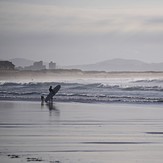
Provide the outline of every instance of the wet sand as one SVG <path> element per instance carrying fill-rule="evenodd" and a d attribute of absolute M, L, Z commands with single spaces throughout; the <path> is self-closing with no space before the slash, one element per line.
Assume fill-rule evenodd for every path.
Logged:
<path fill-rule="evenodd" d="M 163 109 L 162 104 L 158 105 L 130 104 L 93 104 L 71 103 L 55 103 L 52 105 L 42 105 L 38 102 L 19 102 L 15 101 L 11 102 L 4 101 L 0 101 L 0 163 L 23 163 L 30 162 L 53 163 L 162 163 L 163 159 Z"/>

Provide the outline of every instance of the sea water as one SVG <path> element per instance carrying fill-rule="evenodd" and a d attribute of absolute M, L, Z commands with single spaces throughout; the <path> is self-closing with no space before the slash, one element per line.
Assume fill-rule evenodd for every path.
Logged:
<path fill-rule="evenodd" d="M 143 76 L 145 77 L 133 77 L 127 76 L 129 77 L 109 78 L 86 78 L 76 79 L 76 78 L 69 80 L 58 80 L 55 82 L 50 81 L 52 80 L 46 81 L 25 81 L 27 82 L 21 81 L 0 81 L 0 100 L 19 100 L 36 101 L 40 101 L 41 94 L 45 96 L 50 92 L 48 90 L 50 86 L 54 87 L 59 84 L 61 85 L 61 90 L 54 96 L 54 101 L 66 102 L 70 102 L 99 103 L 109 103 L 113 102 L 124 103 L 163 103 L 163 76 L 148 76 L 149 77 Z"/>

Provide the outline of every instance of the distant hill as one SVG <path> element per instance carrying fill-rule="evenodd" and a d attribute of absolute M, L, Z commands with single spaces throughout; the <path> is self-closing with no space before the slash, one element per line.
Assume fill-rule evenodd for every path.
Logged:
<path fill-rule="evenodd" d="M 21 66 L 22 67 L 28 66 L 32 65 L 35 61 L 22 58 L 16 58 L 9 60 L 17 67 Z"/>
<path fill-rule="evenodd" d="M 100 62 L 93 64 L 80 65 L 66 66 L 65 66 L 61 68 L 70 69 L 80 69 L 84 71 L 108 71 L 106 72 L 115 71 L 163 71 L 163 62 L 161 63 L 148 63 L 137 60 L 119 59 L 111 59 L 113 60 L 108 60 L 101 62 Z M 33 65 L 33 64 L 35 61 L 22 58 L 16 58 L 9 60 L 17 67 L 21 66 L 22 67 Z M 48 63 L 46 62 L 43 63 L 48 67 Z"/>
<path fill-rule="evenodd" d="M 93 64 L 82 65 L 68 66 L 67 66 L 63 68 L 72 69 L 80 69 L 84 71 L 163 71 L 163 63 L 147 63 L 137 60 L 118 59 L 111 59 L 113 60 L 108 60 L 101 62 L 100 62 Z"/>

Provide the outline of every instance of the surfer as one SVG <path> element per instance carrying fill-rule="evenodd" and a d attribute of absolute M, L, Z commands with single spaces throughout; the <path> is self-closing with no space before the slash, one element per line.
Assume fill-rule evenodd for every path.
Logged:
<path fill-rule="evenodd" d="M 49 91 L 49 93 L 45 99 L 46 104 L 49 100 L 49 102 L 53 102 L 53 96 L 60 90 L 61 86 L 59 85 L 58 85 L 52 89 L 52 86 L 50 86 Z"/>
<path fill-rule="evenodd" d="M 52 86 L 50 86 L 49 91 L 50 93 L 53 92 Z M 53 97 L 51 97 L 50 99 L 51 103 L 53 101 Z"/>
<path fill-rule="evenodd" d="M 52 86 L 50 86 L 49 91 L 50 92 L 52 92 L 53 91 Z"/>

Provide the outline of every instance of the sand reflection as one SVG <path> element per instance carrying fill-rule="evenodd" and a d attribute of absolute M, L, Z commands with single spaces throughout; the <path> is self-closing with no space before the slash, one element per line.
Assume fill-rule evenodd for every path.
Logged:
<path fill-rule="evenodd" d="M 54 105 L 56 104 L 51 103 L 47 103 L 46 106 L 48 107 L 49 111 L 49 115 L 52 116 L 59 116 L 60 114 L 59 108 L 58 110 L 56 106 Z"/>

